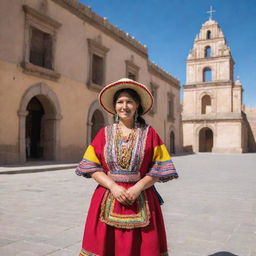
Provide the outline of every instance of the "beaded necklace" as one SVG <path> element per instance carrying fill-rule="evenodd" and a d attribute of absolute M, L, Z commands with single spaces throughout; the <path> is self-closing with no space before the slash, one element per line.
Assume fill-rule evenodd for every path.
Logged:
<path fill-rule="evenodd" d="M 123 137 L 122 130 L 117 124 L 117 129 L 114 141 L 115 141 L 116 150 L 116 154 L 117 162 L 120 167 L 125 170 L 128 170 L 129 168 L 132 156 L 132 152 L 135 144 L 136 138 L 136 129 L 132 129 L 132 130 L 128 137 L 124 136 Z"/>

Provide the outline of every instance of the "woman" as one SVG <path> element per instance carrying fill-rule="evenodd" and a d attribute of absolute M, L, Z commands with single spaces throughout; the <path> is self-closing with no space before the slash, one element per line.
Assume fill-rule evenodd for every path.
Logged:
<path fill-rule="evenodd" d="M 168 255 L 165 229 L 160 204 L 160 197 L 153 185 L 156 181 L 164 182 L 178 177 L 167 149 L 154 129 L 146 124 L 141 116 L 151 109 L 153 102 L 152 95 L 144 85 L 129 79 L 124 78 L 107 86 L 99 93 L 99 102 L 107 112 L 115 116 L 115 123 L 101 129 L 87 149 L 82 160 L 76 170 L 77 174 L 86 177 L 91 177 L 99 183 L 92 198 L 85 226 L 83 243 L 80 256 L 159 256 Z"/>

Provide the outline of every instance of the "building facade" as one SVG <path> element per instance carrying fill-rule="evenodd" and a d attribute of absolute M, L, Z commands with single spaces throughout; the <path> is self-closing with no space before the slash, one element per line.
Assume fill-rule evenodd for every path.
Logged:
<path fill-rule="evenodd" d="M 183 112 L 182 114 L 184 151 L 202 152 L 239 153 L 248 152 L 248 124 L 245 113 L 243 111 L 242 97 L 243 89 L 242 85 L 239 79 L 233 81 L 234 61 L 221 29 L 216 21 L 210 19 L 203 24 L 199 33 L 196 37 L 194 43 L 193 48 L 190 52 L 187 59 L 186 83 L 184 87 Z"/>
<path fill-rule="evenodd" d="M 97 100 L 98 93 L 105 85 L 121 78 L 126 77 L 136 80 L 148 86 L 154 96 L 155 104 L 151 112 L 144 119 L 157 130 L 171 152 L 178 152 L 182 151 L 181 118 L 179 105 L 180 97 L 180 88 L 179 81 L 149 60 L 147 48 L 134 38 L 119 29 L 95 13 L 88 7 L 75 0 L 2 0 L 0 4 L 0 30 L 1 34 L 0 49 L 0 164 L 21 163 L 31 160 L 76 161 L 80 160 L 86 147 L 102 126 L 112 123 L 112 117 L 106 114 L 100 107 Z"/>

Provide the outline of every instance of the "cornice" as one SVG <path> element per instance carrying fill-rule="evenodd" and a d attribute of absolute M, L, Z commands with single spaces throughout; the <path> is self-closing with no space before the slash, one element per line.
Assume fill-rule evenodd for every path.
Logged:
<path fill-rule="evenodd" d="M 241 113 L 237 113 L 232 112 L 228 113 L 213 113 L 201 115 L 200 114 L 196 115 L 188 115 L 182 114 L 182 122 L 196 122 L 215 121 L 239 121 L 243 120 L 243 116 L 241 111 Z"/>
<path fill-rule="evenodd" d="M 225 37 L 223 36 L 219 37 L 215 37 L 210 39 L 201 39 L 199 38 L 194 40 L 194 43 L 202 42 L 206 42 L 215 43 L 218 41 L 225 41 Z"/>
<path fill-rule="evenodd" d="M 234 61 L 231 55 L 225 55 L 223 56 L 210 57 L 198 58 L 188 59 L 187 58 L 186 63 L 197 62 L 201 62 L 208 63 L 212 61 L 227 59 L 231 60 L 234 64 Z"/>
<path fill-rule="evenodd" d="M 177 88 L 180 89 L 179 81 L 175 78 L 165 71 L 163 70 L 155 64 L 148 60 L 148 69 L 150 73 L 154 75 L 159 77 L 159 78 L 164 80 L 168 83 Z"/>
<path fill-rule="evenodd" d="M 226 80 L 228 81 L 221 81 L 205 82 L 200 82 L 191 84 L 187 84 L 183 85 L 184 90 L 185 89 L 197 88 L 201 88 L 218 87 L 222 87 L 226 86 L 231 87 L 233 86 L 233 82 L 230 80 Z"/>
<path fill-rule="evenodd" d="M 110 23 L 108 20 L 100 16 L 94 12 L 88 7 L 82 4 L 77 1 L 71 0 L 52 0 L 52 1 L 66 9 L 78 17 L 96 27 L 102 31 L 103 32 L 111 36 L 119 42 L 129 47 L 133 50 L 135 51 L 142 56 L 146 58 L 148 57 L 148 52 L 147 47 L 143 45 L 131 36 L 126 33 Z"/>

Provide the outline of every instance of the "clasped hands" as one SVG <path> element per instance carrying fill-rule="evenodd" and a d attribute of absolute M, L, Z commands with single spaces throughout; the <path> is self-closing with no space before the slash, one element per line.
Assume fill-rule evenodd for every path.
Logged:
<path fill-rule="evenodd" d="M 110 190 L 116 200 L 118 200 L 121 204 L 126 205 L 132 205 L 139 196 L 140 195 L 142 191 L 139 187 L 135 185 L 127 189 L 115 183 L 111 185 Z"/>

